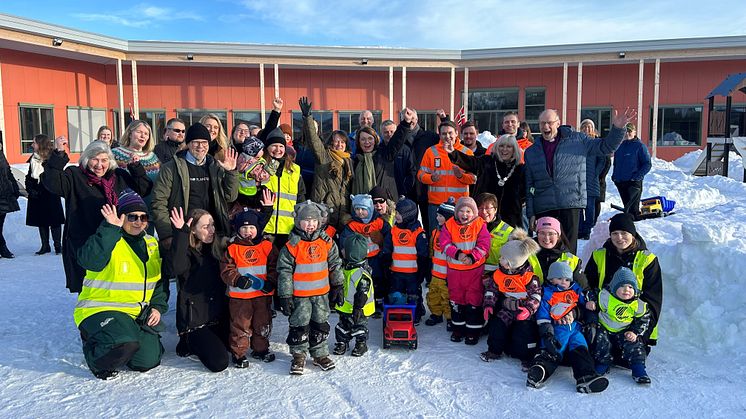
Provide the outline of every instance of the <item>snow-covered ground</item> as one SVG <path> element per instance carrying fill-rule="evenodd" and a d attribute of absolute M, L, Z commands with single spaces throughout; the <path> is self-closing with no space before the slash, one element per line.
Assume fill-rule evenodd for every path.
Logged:
<path fill-rule="evenodd" d="M 627 370 L 612 369 L 608 391 L 598 395 L 577 395 L 569 368 L 560 369 L 543 390 L 528 390 L 518 362 L 507 358 L 486 365 L 477 355 L 487 347 L 484 339 L 476 348 L 450 342 L 444 326 L 419 326 L 420 342 L 418 350 L 381 349 L 381 320 L 371 320 L 370 351 L 363 358 L 335 357 L 337 368 L 325 373 L 309 365 L 305 376 L 288 376 L 290 360 L 286 343 L 287 319 L 277 317 L 271 341 L 278 360 L 269 364 L 254 362 L 249 369 L 209 373 L 200 363 L 175 356 L 176 339 L 173 306 L 164 318 L 168 328 L 162 339 L 167 351 L 160 367 L 145 373 L 125 371 L 115 381 L 96 380 L 86 367 L 72 313 L 76 297 L 67 293 L 60 256 L 34 256 L 39 246 L 37 231 L 24 225 L 25 211 L 9 214 L 4 231 L 15 260 L 0 259 L 0 279 L 3 285 L 3 302 L 0 306 L 0 417 L 226 417 L 230 415 L 258 417 L 504 417 L 592 416 L 601 417 L 746 417 L 746 350 L 746 311 L 743 307 L 746 300 L 746 185 L 740 182 L 743 164 L 738 157 L 733 163 L 736 180 L 719 177 L 695 178 L 687 174 L 697 155 L 689 154 L 672 163 L 657 160 L 645 181 L 644 197 L 662 194 L 676 201 L 676 214 L 666 218 L 639 222 L 638 229 L 661 262 L 664 281 L 664 299 L 659 343 L 648 360 L 648 371 L 654 381 L 649 388 L 634 384 Z M 609 178 L 608 199 L 598 225 L 580 253 L 583 259 L 607 237 L 607 221 L 614 212 L 607 205 L 621 202 Z"/>

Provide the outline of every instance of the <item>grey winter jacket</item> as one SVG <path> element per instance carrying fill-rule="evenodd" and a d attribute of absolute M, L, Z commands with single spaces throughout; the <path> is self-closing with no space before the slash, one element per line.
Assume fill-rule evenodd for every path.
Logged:
<path fill-rule="evenodd" d="M 327 256 L 328 276 L 328 280 L 331 287 L 342 286 L 344 281 L 343 268 L 343 263 L 337 246 L 334 242 L 324 231 L 318 230 L 309 234 L 294 227 L 288 238 L 288 245 L 296 246 L 300 241 L 313 241 L 319 238 L 332 243 Z M 280 251 L 277 263 L 277 271 L 278 279 L 277 292 L 278 298 L 288 298 L 293 296 L 294 287 L 293 284 L 293 275 L 296 265 L 295 259 L 285 245 Z"/>
<path fill-rule="evenodd" d="M 561 126 L 558 131 L 559 141 L 554 156 L 554 176 L 549 176 L 542 140 L 535 141 L 525 152 L 526 211 L 529 218 L 544 212 L 560 209 L 585 208 L 587 203 L 586 180 L 586 168 L 588 156 L 603 156 L 613 153 L 623 139 L 625 130 L 613 126 L 607 137 L 600 139 L 592 139 L 582 133 L 573 131 L 569 126 Z"/>

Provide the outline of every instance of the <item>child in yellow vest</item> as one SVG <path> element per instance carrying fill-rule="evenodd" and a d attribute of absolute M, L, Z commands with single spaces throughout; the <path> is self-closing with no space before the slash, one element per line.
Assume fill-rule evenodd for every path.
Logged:
<path fill-rule="evenodd" d="M 427 299 L 427 303 L 431 313 L 430 317 L 425 322 L 426 325 L 431 326 L 442 323 L 444 315 L 447 322 L 447 330 L 451 331 L 452 327 L 451 322 L 451 314 L 450 301 L 446 279 L 447 275 L 447 261 L 446 256 L 439 242 L 441 230 L 447 220 L 453 217 L 455 209 L 455 203 L 452 197 L 447 201 L 440 205 L 436 211 L 436 218 L 438 225 L 432 232 L 430 236 L 431 240 L 432 268 L 431 273 L 432 277 L 428 288 Z"/>

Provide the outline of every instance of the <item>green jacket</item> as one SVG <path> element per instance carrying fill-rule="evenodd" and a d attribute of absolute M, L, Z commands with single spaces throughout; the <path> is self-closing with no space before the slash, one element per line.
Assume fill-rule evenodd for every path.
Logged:
<path fill-rule="evenodd" d="M 152 219 L 160 240 L 172 237 L 173 233 L 170 218 L 170 210 L 175 207 L 182 207 L 186 218 L 189 210 L 187 202 L 189 195 L 189 174 L 188 163 L 185 159 L 187 149 L 177 153 L 172 160 L 162 165 L 152 193 Z M 209 154 L 205 163 L 208 167 L 210 179 L 210 185 L 213 195 L 211 200 L 216 207 L 209 211 L 214 218 L 217 232 L 227 236 L 231 233 L 230 223 L 228 217 L 228 204 L 236 200 L 238 195 L 239 180 L 238 172 L 234 170 L 227 172 L 215 162 Z"/>
<path fill-rule="evenodd" d="M 285 245 L 280 251 L 277 263 L 277 273 L 278 277 L 277 294 L 279 298 L 288 298 L 293 296 L 293 275 L 296 264 L 294 258 Z M 332 287 L 343 286 L 344 282 L 343 267 L 343 263 L 336 245 L 332 240 L 332 245 L 329 251 L 327 262 L 329 274 L 329 285 Z M 288 244 L 295 245 L 302 241 L 313 241 L 320 237 L 326 240 L 331 240 L 324 231 L 318 230 L 310 235 L 293 227 L 288 239 Z"/>

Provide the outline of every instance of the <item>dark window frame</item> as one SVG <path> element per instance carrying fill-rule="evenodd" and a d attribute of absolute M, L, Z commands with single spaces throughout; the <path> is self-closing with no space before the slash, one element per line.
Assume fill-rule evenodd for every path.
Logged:
<path fill-rule="evenodd" d="M 31 145 L 35 136 L 40 134 L 44 134 L 51 138 L 55 138 L 54 127 L 54 105 L 46 104 L 18 103 L 19 121 L 19 143 L 21 154 L 32 154 L 33 150 Z M 30 109 L 36 111 L 37 122 L 33 128 L 29 139 L 28 136 L 24 136 L 25 126 L 24 109 Z M 42 116 L 42 111 L 50 111 L 51 113 L 46 122 L 47 126 L 44 127 L 45 122 Z M 43 132 L 46 127 L 48 132 Z M 25 143 L 28 148 L 23 148 Z M 33 120 L 31 124 L 35 124 Z"/>
<path fill-rule="evenodd" d="M 658 134 L 656 142 L 658 147 L 702 147 L 702 138 L 704 107 L 702 104 L 670 104 L 658 106 Z M 675 130 L 664 134 L 663 131 L 666 120 L 666 110 L 683 109 L 689 109 L 690 108 L 699 113 L 698 121 L 696 121 L 696 136 L 693 141 L 689 139 L 684 138 L 682 134 Z M 677 133 L 688 144 L 664 144 L 663 136 L 672 133 Z M 653 109 L 651 105 L 650 111 L 649 126 L 648 134 L 652 140 L 652 135 Z M 680 141 L 668 139 L 666 141 Z"/>

